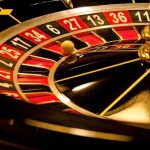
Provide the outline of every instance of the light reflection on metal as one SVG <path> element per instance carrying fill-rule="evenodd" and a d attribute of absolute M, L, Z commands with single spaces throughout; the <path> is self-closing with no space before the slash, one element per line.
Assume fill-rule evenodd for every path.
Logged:
<path fill-rule="evenodd" d="M 74 7 L 72 1 L 70 0 L 63 0 L 64 3 L 71 8 L 73 8 Z"/>
<path fill-rule="evenodd" d="M 145 26 L 141 33 L 142 38 L 150 41 L 150 25 L 146 25 L 148 26 Z"/>
<path fill-rule="evenodd" d="M 150 63 L 150 25 L 146 25 L 148 26 L 145 26 L 141 33 L 142 38 L 146 40 L 145 44 L 139 48 L 138 54 L 142 61 L 145 62 Z"/>
<path fill-rule="evenodd" d="M 145 44 L 139 48 L 138 54 L 141 59 L 141 61 L 150 63 L 150 43 L 147 43 Z"/>
<path fill-rule="evenodd" d="M 133 137 L 126 135 L 117 134 L 104 132 L 93 131 L 89 130 L 76 128 L 72 128 L 65 126 L 57 125 L 49 123 L 39 121 L 30 119 L 26 119 L 25 121 L 25 125 L 26 124 L 30 126 L 34 126 L 35 127 L 44 129 L 54 131 L 76 135 L 87 137 L 102 139 L 109 140 L 117 141 L 121 141 L 130 142 L 134 140 Z"/>
<path fill-rule="evenodd" d="M 73 92 L 79 92 L 77 91 L 83 90 L 93 85 L 95 82 L 88 82 L 90 83 L 83 84 L 72 89 Z"/>

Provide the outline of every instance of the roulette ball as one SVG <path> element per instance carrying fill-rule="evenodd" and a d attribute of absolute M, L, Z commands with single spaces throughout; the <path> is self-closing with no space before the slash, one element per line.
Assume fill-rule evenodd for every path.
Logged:
<path fill-rule="evenodd" d="M 0 145 L 1 149 L 35 149 L 40 150 L 54 147 L 67 146 L 108 146 L 129 147 L 132 145 L 147 145 L 150 141 L 150 0 L 123 0 L 123 2 L 111 0 L 107 2 L 103 0 L 84 0 L 80 2 L 73 0 L 28 0 L 24 1 L 14 0 L 0 0 L 0 100 Z"/>

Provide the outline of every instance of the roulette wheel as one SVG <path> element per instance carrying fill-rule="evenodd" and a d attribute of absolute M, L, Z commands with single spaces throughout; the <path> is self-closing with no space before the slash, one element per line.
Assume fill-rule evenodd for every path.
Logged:
<path fill-rule="evenodd" d="M 0 143 L 2 148 L 29 149 L 44 149 L 48 147 L 60 145 L 84 145 L 88 146 L 97 145 L 120 145 L 129 146 L 133 144 L 147 144 L 150 140 L 150 107 L 149 103 L 150 97 L 150 4 L 148 0 L 141 1 L 137 0 L 133 1 L 114 1 L 106 2 L 102 0 L 84 0 L 81 2 L 65 0 L 54 1 L 33 0 L 22 2 L 18 0 L 11 1 L 7 0 L 2 0 L 0 3 L 0 19 L 2 23 L 0 26 L 0 90 L 1 97 L 0 106 L 0 132 Z"/>

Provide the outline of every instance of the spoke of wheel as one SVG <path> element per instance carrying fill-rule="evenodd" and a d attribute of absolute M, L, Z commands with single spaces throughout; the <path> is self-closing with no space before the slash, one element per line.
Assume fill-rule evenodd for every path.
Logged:
<path fill-rule="evenodd" d="M 99 114 L 101 118 L 103 116 L 104 116 L 106 112 L 107 112 L 116 104 L 125 96 L 138 84 L 148 75 L 150 74 L 150 69 L 149 69 L 142 75 L 129 87 L 115 100 L 104 110 Z"/>
<path fill-rule="evenodd" d="M 71 79 L 72 79 L 83 76 L 98 72 L 113 68 L 117 67 L 131 63 L 135 62 L 140 60 L 140 58 L 136 58 L 138 59 L 135 59 L 123 62 L 109 66 L 102 68 L 87 72 L 76 75 L 69 77 L 58 80 L 55 81 L 55 83 L 61 82 L 64 81 Z"/>

